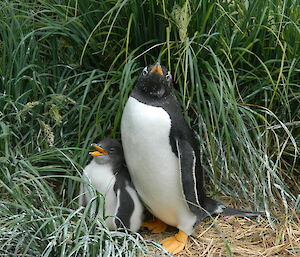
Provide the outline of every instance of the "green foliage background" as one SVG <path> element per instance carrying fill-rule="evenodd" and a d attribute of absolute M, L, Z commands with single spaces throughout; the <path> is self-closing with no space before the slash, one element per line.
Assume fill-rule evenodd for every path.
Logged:
<path fill-rule="evenodd" d="M 172 72 L 175 83 L 175 90 L 187 120 L 196 133 L 206 174 L 207 190 L 210 195 L 222 194 L 246 200 L 252 208 L 265 209 L 271 222 L 270 205 L 283 206 L 286 212 L 291 208 L 299 209 L 299 173 L 300 107 L 300 3 L 296 0 L 234 1 L 192 0 L 188 1 L 122 0 L 72 0 L 67 1 L 51 0 L 3 0 L 0 4 L 0 156 L 0 190 L 1 198 L 0 221 L 0 254 L 22 254 L 29 256 L 95 256 L 100 253 L 104 256 L 121 256 L 121 252 L 127 251 L 129 256 L 145 250 L 146 243 L 137 235 L 119 232 L 109 232 L 87 214 L 87 210 L 78 208 L 76 200 L 82 167 L 89 161 L 88 152 L 90 143 L 97 137 L 120 137 L 119 125 L 124 105 L 143 67 L 159 61 Z M 99 196 L 95 201 L 102 201 Z"/>

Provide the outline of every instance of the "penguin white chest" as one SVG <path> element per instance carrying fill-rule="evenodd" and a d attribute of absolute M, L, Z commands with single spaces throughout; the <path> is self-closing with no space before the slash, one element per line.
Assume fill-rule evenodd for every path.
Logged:
<path fill-rule="evenodd" d="M 179 161 L 176 155 L 172 151 L 169 138 L 171 127 L 171 120 L 169 115 L 163 108 L 151 106 L 140 102 L 134 98 L 130 97 L 125 107 L 122 118 L 121 127 L 122 140 L 126 162 L 134 184 L 140 196 L 146 205 L 154 215 L 170 225 L 175 226 L 189 234 L 192 232 L 193 226 L 196 220 L 196 216 L 190 211 L 183 194 L 183 190 L 180 176 Z"/>

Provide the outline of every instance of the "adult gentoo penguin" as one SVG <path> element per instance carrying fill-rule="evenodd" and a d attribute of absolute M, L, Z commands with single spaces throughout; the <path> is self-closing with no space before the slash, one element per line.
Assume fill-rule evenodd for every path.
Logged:
<path fill-rule="evenodd" d="M 119 227 L 125 227 L 130 229 L 135 232 L 140 228 L 142 222 L 144 209 L 134 188 L 131 182 L 127 168 L 124 165 L 124 158 L 122 146 L 118 141 L 114 139 L 107 138 L 102 140 L 97 144 L 90 145 L 97 150 L 89 154 L 93 156 L 93 160 L 84 168 L 84 177 L 87 181 L 87 183 L 82 183 L 80 188 L 79 205 L 86 206 L 87 202 L 93 197 L 90 188 L 92 186 L 100 193 L 105 196 L 105 205 L 104 210 L 106 227 L 113 230 Z"/>
<path fill-rule="evenodd" d="M 130 175 L 137 191 L 146 207 L 159 220 L 145 225 L 157 232 L 162 231 L 167 227 L 164 223 L 178 228 L 179 232 L 174 236 L 163 240 L 163 246 L 172 253 L 177 253 L 183 249 L 189 236 L 193 231 L 196 222 L 211 214 L 256 216 L 261 213 L 243 211 L 227 207 L 221 203 L 206 197 L 203 186 L 203 173 L 196 141 L 192 131 L 185 121 L 180 107 L 172 90 L 172 76 L 166 68 L 158 64 L 145 67 L 126 104 L 123 112 L 121 124 L 121 135 L 125 158 Z"/>

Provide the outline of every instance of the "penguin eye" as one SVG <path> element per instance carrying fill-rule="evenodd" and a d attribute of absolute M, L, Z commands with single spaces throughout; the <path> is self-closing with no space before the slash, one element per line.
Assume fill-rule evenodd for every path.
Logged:
<path fill-rule="evenodd" d="M 109 151 L 111 153 L 113 153 L 115 150 L 115 148 L 110 148 Z"/>
<path fill-rule="evenodd" d="M 143 75 L 147 75 L 148 73 L 148 69 L 149 68 L 145 67 L 142 72 Z"/>
<path fill-rule="evenodd" d="M 166 79 L 169 80 L 173 79 L 172 78 L 172 76 L 169 70 L 166 75 Z"/>

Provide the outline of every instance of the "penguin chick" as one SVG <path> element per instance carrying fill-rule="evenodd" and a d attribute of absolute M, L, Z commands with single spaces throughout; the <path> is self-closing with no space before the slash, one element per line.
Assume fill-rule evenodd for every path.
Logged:
<path fill-rule="evenodd" d="M 90 187 L 93 186 L 95 190 L 105 196 L 104 213 L 106 217 L 105 222 L 107 227 L 112 230 L 119 228 L 125 227 L 135 232 L 140 228 L 143 217 L 143 206 L 130 179 L 128 171 L 124 164 L 125 164 L 122 146 L 116 139 L 105 138 L 97 144 L 93 144 L 91 145 L 96 151 L 88 153 L 94 158 L 84 169 L 83 176 L 87 183 L 82 183 L 80 188 L 79 205 L 86 206 L 87 204 L 92 198 Z"/>

